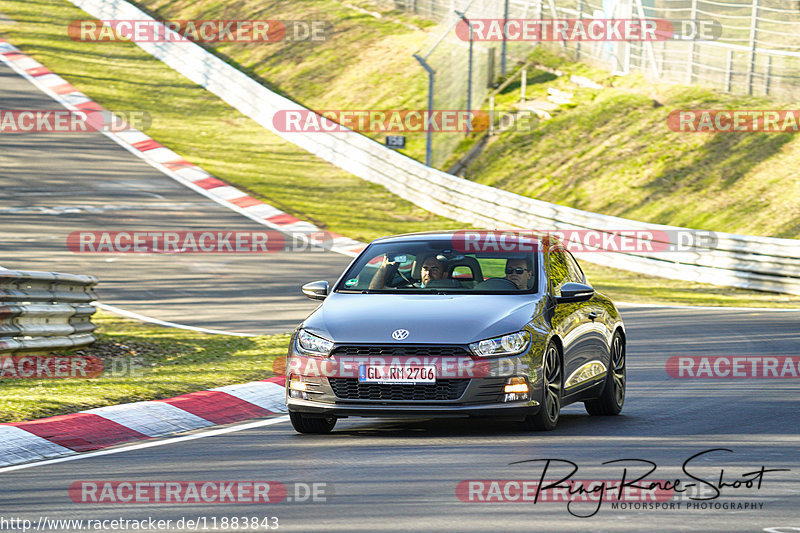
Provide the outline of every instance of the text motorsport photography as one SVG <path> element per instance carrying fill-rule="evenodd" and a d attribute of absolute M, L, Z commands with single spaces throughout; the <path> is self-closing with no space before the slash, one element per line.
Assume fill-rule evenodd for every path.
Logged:
<path fill-rule="evenodd" d="M 681 475 L 664 479 L 654 479 L 659 466 L 655 462 L 645 459 L 629 458 L 606 461 L 600 465 L 612 465 L 621 471 L 614 479 L 573 479 L 580 468 L 577 463 L 566 459 L 546 458 L 516 461 L 508 465 L 520 468 L 521 464 L 539 471 L 537 477 L 525 479 L 465 480 L 458 483 L 455 490 L 458 500 L 467 503 L 490 503 L 513 502 L 533 505 L 541 503 L 563 503 L 570 515 L 580 518 L 590 518 L 598 514 L 606 503 L 610 503 L 610 510 L 763 510 L 767 481 L 775 482 L 779 472 L 791 472 L 789 468 L 743 467 L 712 467 L 706 462 L 712 455 L 715 460 L 735 451 L 727 448 L 711 448 L 696 453 L 687 458 L 680 467 Z"/>

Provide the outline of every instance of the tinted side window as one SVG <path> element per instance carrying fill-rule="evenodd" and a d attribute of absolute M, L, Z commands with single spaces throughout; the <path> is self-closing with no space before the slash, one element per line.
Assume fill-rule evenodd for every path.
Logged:
<path fill-rule="evenodd" d="M 569 281 L 570 273 L 564 250 L 555 248 L 550 250 L 549 257 L 549 284 L 553 291 L 554 295 L 560 296 L 560 287 L 565 283 Z"/>
<path fill-rule="evenodd" d="M 577 262 L 570 252 L 565 251 L 564 255 L 565 255 L 568 267 L 569 273 L 569 280 L 572 282 L 585 283 L 585 276 Z"/>

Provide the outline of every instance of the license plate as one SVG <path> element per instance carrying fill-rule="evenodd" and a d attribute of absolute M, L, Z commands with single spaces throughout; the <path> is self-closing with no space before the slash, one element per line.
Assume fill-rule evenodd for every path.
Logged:
<path fill-rule="evenodd" d="M 359 365 L 359 382 L 365 383 L 388 384 L 411 384 L 436 383 L 436 366 L 414 365 L 393 366 L 389 365 Z"/>

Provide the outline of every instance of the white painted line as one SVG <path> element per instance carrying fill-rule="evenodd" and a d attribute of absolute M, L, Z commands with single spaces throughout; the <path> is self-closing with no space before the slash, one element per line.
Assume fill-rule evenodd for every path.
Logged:
<path fill-rule="evenodd" d="M 13 458 L 13 462 L 28 461 L 76 453 L 71 449 L 64 447 L 17 427 L 2 425 L 0 429 L 0 464 L 8 464 L 12 463 L 3 457 L 7 454 Z"/>
<path fill-rule="evenodd" d="M 29 57 L 25 57 L 15 61 L 16 65 L 20 68 L 24 70 L 28 70 L 34 68 L 38 68 L 42 66 L 42 65 L 33 59 Z"/>
<path fill-rule="evenodd" d="M 189 441 L 209 437 L 233 433 L 255 428 L 268 426 L 288 421 L 289 416 L 283 416 L 230 427 L 206 431 L 196 434 L 150 442 L 79 454 L 37 462 L 0 468 L 0 473 L 22 470 L 42 466 L 53 464 L 127 452 Z"/>
<path fill-rule="evenodd" d="M 204 179 L 211 177 L 211 174 L 198 167 L 185 167 L 174 172 L 179 177 L 192 182 L 199 180 Z"/>
<path fill-rule="evenodd" d="M 133 312 L 124 310 L 117 307 L 97 302 L 93 302 L 90 304 L 109 312 L 137 320 L 164 326 L 212 334 L 218 334 L 241 337 L 252 337 L 257 335 L 250 334 L 211 329 L 186 325 L 162 320 L 150 317 Z"/>
<path fill-rule="evenodd" d="M 46 87 L 54 87 L 59 85 L 63 85 L 66 81 L 58 75 L 52 73 L 41 76 L 35 78 L 37 81 Z"/>
<path fill-rule="evenodd" d="M 283 413 L 287 412 L 285 397 L 285 388 L 277 383 L 267 382 L 251 382 L 249 383 L 233 385 L 216 388 L 209 390 L 223 392 L 229 394 L 249 403 L 254 404 L 273 413 Z"/>
<path fill-rule="evenodd" d="M 685 305 L 649 304 L 643 303 L 621 302 L 615 301 L 614 303 L 619 307 L 636 308 L 634 307 L 649 308 L 678 309 L 712 310 L 719 311 L 748 311 L 771 312 L 799 312 L 800 309 L 794 308 L 775 308 L 753 307 L 737 307 L 715 306 L 699 306 Z"/>
<path fill-rule="evenodd" d="M 133 403 L 103 407 L 89 410 L 83 412 L 97 415 L 117 423 L 128 428 L 151 437 L 155 437 L 213 426 L 213 423 L 165 402 L 158 402 L 146 401 Z"/>
<path fill-rule="evenodd" d="M 247 194 L 234 187 L 230 186 L 222 186 L 211 189 L 214 195 L 224 200 L 230 201 L 239 198 L 246 197 Z"/>
<path fill-rule="evenodd" d="M 171 150 L 167 148 L 163 147 L 158 147 L 153 149 L 143 152 L 146 156 L 148 158 L 158 163 L 163 163 L 172 161 L 176 161 L 182 159 L 178 154 Z"/>
<path fill-rule="evenodd" d="M 245 208 L 245 210 L 250 216 L 255 217 L 259 219 L 265 219 L 277 215 L 284 214 L 281 210 L 273 206 L 265 204 L 258 204 Z"/>
<path fill-rule="evenodd" d="M 138 130 L 132 129 L 117 132 L 117 136 L 130 144 L 135 144 L 139 142 L 145 141 L 149 141 L 150 137 L 144 133 Z"/>
<path fill-rule="evenodd" d="M 92 100 L 76 90 L 77 91 L 67 94 L 61 95 L 61 98 L 67 103 L 73 106 L 76 106 L 85 103 L 92 102 Z"/>
<path fill-rule="evenodd" d="M 306 233 L 311 234 L 315 234 L 321 232 L 319 228 L 309 222 L 301 221 L 298 222 L 284 225 L 283 224 L 282 229 L 290 231 L 294 234 Z"/>

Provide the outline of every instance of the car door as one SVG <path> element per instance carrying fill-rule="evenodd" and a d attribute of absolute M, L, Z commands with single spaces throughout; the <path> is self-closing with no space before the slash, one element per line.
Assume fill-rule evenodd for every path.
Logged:
<path fill-rule="evenodd" d="M 596 355 L 591 336 L 587 334 L 593 326 L 584 302 L 555 303 L 553 312 L 552 325 L 555 331 L 561 337 L 563 344 L 565 396 L 580 388 L 572 386 L 567 387 L 568 378 L 572 377 L 580 367 L 593 359 Z M 567 257 L 567 251 L 561 247 L 551 247 L 548 253 L 548 283 L 550 292 L 553 297 L 561 296 L 561 288 L 564 284 L 574 280 L 571 276 L 569 263 Z"/>
<path fill-rule="evenodd" d="M 578 365 L 578 370 L 590 361 L 601 361 L 604 365 L 608 366 L 611 331 L 607 325 L 609 321 L 608 310 L 602 303 L 602 297 L 596 294 L 589 300 L 581 303 L 581 312 L 589 322 L 583 322 L 584 325 L 581 330 L 582 342 L 585 347 L 585 353 L 580 356 L 585 358 Z M 565 251 L 565 257 L 569 272 L 570 281 L 580 283 L 587 283 L 585 276 L 577 261 L 569 251 Z M 589 372 L 583 375 L 590 375 L 594 372 Z M 568 372 L 565 377 L 571 377 Z"/>

